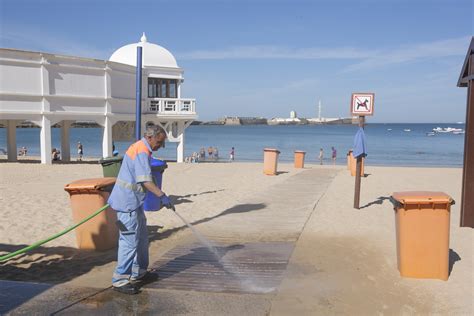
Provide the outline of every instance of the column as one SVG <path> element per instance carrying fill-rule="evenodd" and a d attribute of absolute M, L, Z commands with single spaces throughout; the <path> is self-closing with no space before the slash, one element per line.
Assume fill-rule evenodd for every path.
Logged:
<path fill-rule="evenodd" d="M 185 130 L 184 126 L 184 122 L 181 121 L 177 123 L 178 127 L 178 136 L 179 142 L 177 148 L 177 162 L 179 163 L 183 163 L 184 161 L 184 144 L 185 136 L 184 132 Z"/>
<path fill-rule="evenodd" d="M 40 145 L 41 153 L 41 163 L 44 164 L 52 164 L 51 153 L 52 148 L 51 143 L 51 122 L 47 117 L 43 115 L 41 119 Z"/>
<path fill-rule="evenodd" d="M 62 161 L 69 162 L 71 161 L 70 142 L 70 128 L 72 121 L 68 121 L 64 120 L 61 125 L 61 157 Z"/>
<path fill-rule="evenodd" d="M 105 119 L 101 125 L 104 127 L 102 146 L 103 155 L 102 153 L 103 158 L 110 157 L 114 156 L 113 155 L 112 146 L 112 127 L 114 123 L 109 117 L 105 117 Z"/>
<path fill-rule="evenodd" d="M 7 120 L 7 159 L 12 162 L 17 161 L 17 153 L 16 134 L 16 127 L 17 121 L 13 120 Z"/>

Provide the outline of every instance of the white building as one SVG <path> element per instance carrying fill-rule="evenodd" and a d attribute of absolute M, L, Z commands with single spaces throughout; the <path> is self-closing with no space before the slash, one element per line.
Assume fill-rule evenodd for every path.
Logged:
<path fill-rule="evenodd" d="M 183 72 L 170 52 L 161 46 L 147 42 L 144 34 L 140 42 L 124 46 L 115 51 L 108 61 L 86 58 L 10 49 L 0 49 L 0 122 L 7 127 L 7 143 L 8 161 L 17 161 L 16 126 L 27 119 L 40 127 L 41 164 L 51 164 L 51 126 L 57 123 L 61 126 L 61 152 L 63 161 L 71 161 L 69 131 L 71 124 L 76 121 L 95 121 L 103 127 L 102 150 L 102 157 L 112 156 L 112 127 L 117 123 L 135 121 L 135 93 L 137 49 L 138 44 L 143 47 L 142 67 L 142 130 L 149 121 L 160 125 L 167 131 L 169 141 L 177 143 L 177 162 L 183 162 L 184 153 L 185 130 L 197 117 L 195 106 L 195 99 L 181 99 L 181 85 L 183 81 Z"/>

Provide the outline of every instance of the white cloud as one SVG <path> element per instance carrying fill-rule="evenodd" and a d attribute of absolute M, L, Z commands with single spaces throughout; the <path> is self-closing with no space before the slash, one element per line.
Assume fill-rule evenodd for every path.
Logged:
<path fill-rule="evenodd" d="M 349 47 L 333 48 L 311 48 L 295 49 L 273 46 L 240 46 L 236 47 L 231 47 L 227 49 L 219 50 L 204 50 L 192 51 L 187 53 L 177 54 L 178 59 L 189 60 L 212 59 L 358 59 L 367 58 L 375 55 L 376 53 Z"/>
<path fill-rule="evenodd" d="M 423 59 L 431 59 L 443 57 L 458 56 L 464 56 L 470 42 L 470 37 L 465 37 L 456 38 L 426 43 L 422 43 L 410 46 L 403 46 L 399 48 L 382 51 L 373 56 L 366 58 L 361 62 L 350 66 L 345 69 L 345 72 L 357 71 L 363 69 L 371 69 L 378 68 L 382 66 L 405 63 Z"/>
<path fill-rule="evenodd" d="M 270 46 L 240 46 L 217 50 L 200 50 L 177 54 L 178 59 L 187 60 L 220 60 L 243 59 L 335 59 L 358 60 L 361 61 L 346 68 L 343 72 L 350 72 L 362 69 L 370 69 L 377 68 L 388 65 L 404 63 L 422 59 L 427 59 L 454 56 L 461 56 L 465 54 L 470 41 L 470 36 L 409 45 L 392 48 L 377 48 L 339 47 L 329 48 L 319 47 L 295 49 L 286 47 Z"/>

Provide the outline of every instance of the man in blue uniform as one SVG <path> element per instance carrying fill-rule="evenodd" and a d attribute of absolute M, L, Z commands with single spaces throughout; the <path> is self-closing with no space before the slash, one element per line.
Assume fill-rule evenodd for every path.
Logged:
<path fill-rule="evenodd" d="M 130 146 L 124 156 L 117 180 L 109 198 L 108 202 L 113 209 L 117 211 L 117 223 L 120 229 L 120 233 L 118 245 L 118 253 L 117 266 L 114 272 L 112 280 L 113 289 L 126 294 L 137 294 L 139 291 L 134 282 L 144 278 L 147 273 L 148 263 L 148 240 L 146 219 L 143 208 L 146 191 L 150 191 L 161 199 L 163 205 L 172 209 L 171 199 L 154 184 L 150 166 L 150 160 L 152 152 L 164 146 L 166 138 L 166 132 L 160 127 L 152 124 L 146 128 L 143 138 Z"/>

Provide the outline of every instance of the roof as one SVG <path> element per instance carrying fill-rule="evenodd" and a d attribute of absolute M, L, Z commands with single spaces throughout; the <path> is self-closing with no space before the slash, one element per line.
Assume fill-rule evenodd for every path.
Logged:
<path fill-rule="evenodd" d="M 137 57 L 137 47 L 139 46 L 143 47 L 143 57 L 142 66 L 146 68 L 147 67 L 156 67 L 179 68 L 177 64 L 176 60 L 172 54 L 166 49 L 161 46 L 152 43 L 148 43 L 144 33 L 140 42 L 126 45 L 118 49 L 113 53 L 109 59 L 111 61 L 129 65 L 136 67 Z"/>
<path fill-rule="evenodd" d="M 472 55 L 474 55 L 474 37 L 471 37 L 471 42 L 465 58 L 464 62 L 457 85 L 459 87 L 467 87 L 468 83 L 468 81 L 473 80 L 474 80 L 474 63 L 471 67 L 471 74 L 469 74 L 469 63 L 474 62 L 474 58 L 470 61 Z"/>

